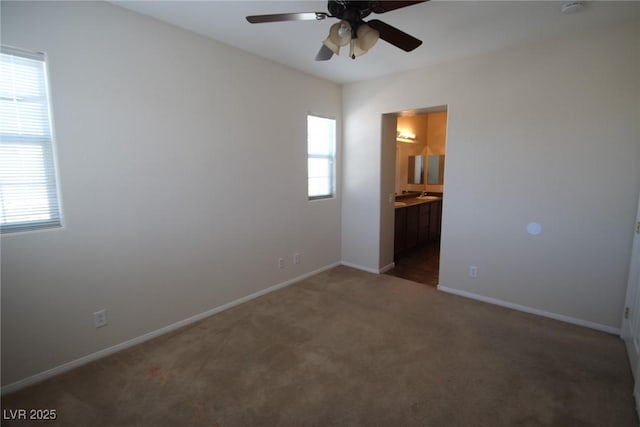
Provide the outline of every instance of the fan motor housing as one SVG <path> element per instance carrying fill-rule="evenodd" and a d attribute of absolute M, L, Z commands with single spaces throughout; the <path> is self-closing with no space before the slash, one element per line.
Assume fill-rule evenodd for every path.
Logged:
<path fill-rule="evenodd" d="M 347 1 L 329 0 L 327 8 L 331 15 L 340 19 L 348 22 L 353 26 L 358 23 L 364 18 L 371 14 L 370 3 L 369 1 Z"/>

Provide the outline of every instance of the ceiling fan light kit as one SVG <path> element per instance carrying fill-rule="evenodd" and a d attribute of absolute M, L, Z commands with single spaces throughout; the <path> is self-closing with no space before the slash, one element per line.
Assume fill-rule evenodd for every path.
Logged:
<path fill-rule="evenodd" d="M 354 37 L 353 30 L 348 22 L 344 20 L 332 25 L 328 36 L 323 42 L 324 46 L 330 49 L 334 54 L 339 55 L 340 48 L 349 44 L 350 46 L 349 56 L 354 59 L 359 56 L 367 52 L 370 48 L 374 46 L 379 37 L 379 32 L 368 25 L 363 23 L 358 28 Z"/>
<path fill-rule="evenodd" d="M 322 43 L 331 50 L 334 54 L 338 55 L 339 53 L 340 47 L 345 46 L 350 43 L 351 39 L 351 30 L 350 26 L 348 22 L 343 20 L 338 23 L 333 24 L 330 28 L 329 34 L 327 38 Z"/>
<path fill-rule="evenodd" d="M 364 18 L 373 13 L 378 14 L 424 2 L 428 0 L 410 1 L 363 1 L 329 0 L 327 7 L 329 12 L 284 13 L 278 14 L 246 16 L 247 21 L 251 23 L 260 23 L 305 20 L 323 20 L 328 17 L 341 19 L 338 23 L 333 24 L 330 28 L 328 37 L 323 41 L 320 50 L 314 58 L 318 61 L 324 61 L 339 53 L 340 48 L 349 44 L 350 48 L 349 56 L 353 59 L 369 51 L 376 43 L 379 38 L 409 53 L 422 44 L 420 40 L 390 25 L 378 20 L 364 21 Z"/>
<path fill-rule="evenodd" d="M 357 31 L 357 37 L 359 48 L 366 52 L 375 45 L 379 38 L 379 32 L 366 24 L 362 24 Z"/>

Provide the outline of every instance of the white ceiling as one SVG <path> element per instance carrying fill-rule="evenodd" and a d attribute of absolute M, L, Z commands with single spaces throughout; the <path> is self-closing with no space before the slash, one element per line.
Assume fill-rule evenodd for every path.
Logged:
<path fill-rule="evenodd" d="M 564 1 L 464 1 L 442 0 L 428 2 L 381 14 L 372 14 L 364 20 L 380 19 L 424 41 L 414 52 L 407 53 L 381 40 L 366 54 L 353 60 L 345 53 L 324 62 L 316 62 L 314 58 L 335 19 L 275 23 L 249 24 L 244 17 L 248 15 L 293 12 L 327 11 L 327 1 L 112 1 L 117 5 L 131 10 L 192 31 L 282 64 L 339 83 L 370 79 L 396 72 L 477 55 L 506 47 L 549 39 L 573 32 L 610 25 L 616 22 L 640 18 L 640 1 L 609 1 L 587 2 L 581 11 L 571 14 L 561 14 L 560 9 Z"/>

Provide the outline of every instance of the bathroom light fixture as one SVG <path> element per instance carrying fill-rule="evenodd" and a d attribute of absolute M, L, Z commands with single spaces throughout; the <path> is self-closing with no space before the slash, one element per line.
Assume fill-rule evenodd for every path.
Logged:
<path fill-rule="evenodd" d="M 397 131 L 397 136 L 396 140 L 402 142 L 410 143 L 414 143 L 417 142 L 416 135 L 413 133 L 406 131 Z"/>

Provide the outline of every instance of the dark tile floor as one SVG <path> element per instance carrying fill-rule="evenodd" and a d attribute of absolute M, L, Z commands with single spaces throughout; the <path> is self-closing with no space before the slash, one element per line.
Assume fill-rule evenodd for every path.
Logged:
<path fill-rule="evenodd" d="M 440 241 L 436 240 L 422 246 L 404 252 L 395 257 L 395 267 L 385 273 L 390 275 L 432 286 L 437 286 L 439 277 L 439 263 Z"/>

